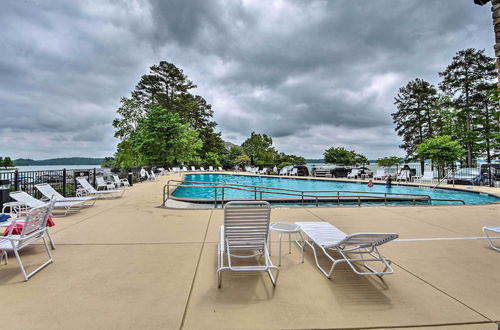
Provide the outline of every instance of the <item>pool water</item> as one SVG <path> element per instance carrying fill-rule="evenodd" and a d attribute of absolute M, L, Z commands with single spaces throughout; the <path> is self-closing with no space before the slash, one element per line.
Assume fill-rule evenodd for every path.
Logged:
<path fill-rule="evenodd" d="M 288 177 L 281 178 L 262 176 L 233 175 L 210 173 L 202 174 L 187 174 L 184 181 L 193 181 L 207 183 L 206 187 L 189 187 L 195 185 L 200 185 L 200 183 L 183 182 L 171 195 L 178 198 L 203 199 L 213 201 L 215 192 L 213 188 L 208 185 L 209 182 L 217 182 L 223 184 L 237 184 L 307 191 L 306 195 L 321 196 L 336 196 L 336 193 L 314 192 L 323 190 L 334 191 L 354 191 L 350 192 L 342 192 L 340 196 L 360 195 L 354 192 L 363 192 L 363 196 L 382 196 L 374 193 L 408 194 L 429 196 L 433 199 L 461 200 L 468 204 L 482 204 L 500 202 L 500 198 L 488 194 L 446 189 L 432 189 L 427 187 L 407 186 L 398 186 L 393 182 L 392 188 L 387 188 L 385 184 L 375 181 L 374 186 L 370 187 L 365 183 L 309 179 L 296 179 Z M 225 188 L 224 193 L 224 200 L 239 199 L 254 199 L 254 192 Z M 281 194 L 263 193 L 263 199 L 270 198 L 288 199 L 293 198 L 300 198 L 300 196 L 289 196 Z M 432 201 L 433 205 L 449 204 L 454 205 L 458 202 L 442 201 Z M 222 198 L 222 189 L 217 189 L 217 199 Z"/>

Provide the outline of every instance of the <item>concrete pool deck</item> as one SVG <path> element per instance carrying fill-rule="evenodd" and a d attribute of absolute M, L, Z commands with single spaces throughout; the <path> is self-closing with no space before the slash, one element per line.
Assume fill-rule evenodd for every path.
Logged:
<path fill-rule="evenodd" d="M 265 274 L 223 274 L 223 288 L 218 289 L 215 275 L 217 232 L 223 221 L 223 209 L 192 210 L 160 208 L 162 188 L 170 176 L 164 176 L 153 182 L 139 183 L 128 189 L 123 198 L 112 200 L 99 200 L 95 206 L 68 217 L 55 219 L 57 226 L 50 229 L 57 246 L 53 253 L 55 262 L 24 283 L 15 258 L 9 254 L 9 265 L 0 265 L 0 296 L 3 302 L 0 314 L 2 327 L 13 329 L 235 329 L 392 329 L 417 327 L 427 329 L 497 329 L 500 321 L 500 253 L 492 250 L 482 236 L 481 228 L 486 225 L 500 225 L 500 204 L 455 206 L 363 207 L 325 208 L 274 208 L 270 221 L 328 221 L 348 233 L 372 231 L 400 233 L 400 239 L 383 246 L 381 251 L 393 261 L 395 272 L 381 281 L 377 278 L 358 276 L 345 267 L 339 267 L 330 281 L 315 268 L 311 251 L 307 248 L 304 263 L 300 262 L 299 248 L 293 246 L 291 255 L 284 252 L 280 276 L 275 290 Z M 38 245 L 24 249 L 21 257 L 30 270 L 36 267 L 44 258 L 42 246 Z M 277 251 L 277 237 L 273 236 L 273 250 Z"/>

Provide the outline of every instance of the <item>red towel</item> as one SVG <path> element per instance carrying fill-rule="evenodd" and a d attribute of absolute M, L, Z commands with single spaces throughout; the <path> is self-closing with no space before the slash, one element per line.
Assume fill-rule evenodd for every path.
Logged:
<path fill-rule="evenodd" d="M 16 225 L 12 232 L 12 235 L 20 235 L 22 231 L 23 227 L 23 224 L 16 224 Z M 49 215 L 47 222 L 47 227 L 51 227 L 55 226 L 55 224 L 51 217 Z M 2 236 L 6 236 L 8 235 L 11 228 L 12 228 L 12 224 L 10 225 L 9 225 L 3 233 Z"/>

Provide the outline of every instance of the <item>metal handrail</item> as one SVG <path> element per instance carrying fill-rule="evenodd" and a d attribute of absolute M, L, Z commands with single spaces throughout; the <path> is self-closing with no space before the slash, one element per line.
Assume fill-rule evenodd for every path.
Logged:
<path fill-rule="evenodd" d="M 450 175 L 454 173 L 454 171 L 452 170 L 448 172 L 444 177 L 440 179 L 436 185 L 432 187 L 432 190 L 435 190 L 443 181 L 443 180 L 447 179 Z M 454 179 L 453 181 L 453 186 L 454 184 Z"/>
<path fill-rule="evenodd" d="M 356 193 L 362 195 L 345 195 L 342 197 L 350 197 L 358 199 L 358 206 L 361 206 L 361 197 L 367 197 L 375 199 L 383 199 L 385 204 L 387 204 L 387 196 L 405 196 L 418 197 L 412 199 L 414 205 L 416 204 L 416 200 L 420 198 L 424 198 L 431 204 L 433 199 L 429 195 L 423 194 L 388 193 L 386 192 L 366 192 L 343 190 L 323 190 L 313 191 L 307 190 L 303 191 L 291 189 L 270 187 L 248 185 L 231 183 L 211 182 L 187 181 L 172 179 L 171 178 L 163 188 L 163 205 L 170 196 L 170 191 L 171 181 L 179 183 L 196 183 L 199 185 L 186 185 L 182 187 L 201 188 L 214 188 L 214 202 L 216 206 L 218 201 L 217 196 L 217 189 L 222 189 L 221 194 L 222 194 L 221 203 L 224 204 L 225 196 L 225 189 L 230 189 L 253 192 L 254 194 L 254 200 L 257 200 L 257 192 L 261 201 L 263 194 L 274 194 L 292 196 L 300 196 L 302 205 L 304 202 L 304 198 L 314 198 L 317 207 L 320 199 L 333 198 L 337 197 L 337 203 L 340 204 L 340 193 Z M 311 195 L 307 193 L 336 193 L 336 195 Z M 461 200 L 456 200 L 434 199 L 434 200 L 458 202 L 465 204 L 465 202 Z M 376 195 L 384 195 L 382 196 L 373 196 Z"/>
<path fill-rule="evenodd" d="M 234 183 L 214 182 L 189 181 L 185 181 L 176 179 L 171 179 L 167 181 L 167 185 L 170 185 L 170 182 L 189 183 L 203 184 L 210 185 L 215 185 L 234 186 L 243 187 L 260 188 L 265 189 L 286 191 L 302 193 L 336 193 L 340 192 L 349 193 L 374 194 L 382 195 L 411 196 L 415 196 L 431 198 L 428 194 L 412 194 L 398 193 L 376 192 L 368 192 L 345 190 L 301 190 L 282 188 L 261 186 L 251 185 L 238 184 Z"/>

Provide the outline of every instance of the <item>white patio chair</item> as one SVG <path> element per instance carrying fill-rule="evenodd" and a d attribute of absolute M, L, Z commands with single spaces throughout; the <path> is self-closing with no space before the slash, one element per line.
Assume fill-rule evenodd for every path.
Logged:
<path fill-rule="evenodd" d="M 97 191 L 98 190 L 101 188 L 105 188 L 106 190 L 110 190 L 115 189 L 115 185 L 111 182 L 106 182 L 102 176 L 96 176 Z"/>
<path fill-rule="evenodd" d="M 130 185 L 128 180 L 126 179 L 120 179 L 118 175 L 113 175 L 114 183 L 116 187 L 125 186 L 125 187 L 129 187 Z"/>
<path fill-rule="evenodd" d="M 298 169 L 296 168 L 292 168 L 290 172 L 289 173 L 290 176 L 298 176 Z"/>
<path fill-rule="evenodd" d="M 397 181 L 400 181 L 404 180 L 406 182 L 410 180 L 410 171 L 408 170 L 401 170 L 397 177 Z"/>
<path fill-rule="evenodd" d="M 183 166 L 181 171 L 183 172 L 187 172 L 187 167 L 185 166 Z"/>
<path fill-rule="evenodd" d="M 149 178 L 151 181 L 155 181 L 157 177 L 156 176 L 153 170 L 151 170 L 150 173 Z"/>
<path fill-rule="evenodd" d="M 55 202 L 54 207 L 52 214 L 54 217 L 59 216 L 65 216 L 71 213 L 76 213 L 80 211 L 84 204 L 84 201 L 80 200 L 78 201 L 65 201 Z M 48 203 L 35 198 L 23 191 L 17 191 L 15 192 L 10 192 L 10 197 L 16 201 L 27 205 L 30 209 L 43 206 Z"/>
<path fill-rule="evenodd" d="M 82 201 L 83 203 L 82 207 L 93 206 L 97 199 L 91 196 L 85 197 L 86 196 L 76 197 L 65 197 L 55 190 L 51 185 L 47 183 L 37 184 L 35 186 L 40 193 L 44 196 L 46 200 L 50 200 L 53 196 L 56 202 L 77 202 Z"/>
<path fill-rule="evenodd" d="M 218 167 L 218 171 L 223 171 L 223 168 L 222 167 Z"/>
<path fill-rule="evenodd" d="M 217 271 L 218 281 L 218 286 L 221 287 L 222 279 L 222 271 L 228 270 L 235 271 L 265 271 L 269 276 L 273 285 L 276 286 L 276 282 L 279 274 L 279 268 L 273 264 L 270 258 L 267 244 L 268 238 L 271 208 L 269 203 L 264 201 L 233 201 L 228 203 L 224 207 L 224 226 L 221 226 L 219 232 L 218 255 L 218 267 Z M 234 265 L 234 259 L 254 261 L 253 264 L 243 265 Z M 256 264 L 255 257 L 263 257 L 263 262 Z M 273 268 L 277 272 L 275 277 L 272 273 Z"/>
<path fill-rule="evenodd" d="M 284 167 L 279 171 L 279 175 L 288 175 L 288 169 L 285 167 Z"/>
<path fill-rule="evenodd" d="M 213 166 L 209 166 L 208 169 L 208 171 L 213 172 L 214 171 Z"/>
<path fill-rule="evenodd" d="M 354 179 L 358 177 L 359 175 L 360 177 L 360 170 L 358 169 L 352 169 L 350 173 L 347 174 L 347 178 L 354 178 Z"/>
<path fill-rule="evenodd" d="M 497 250 L 495 251 L 500 251 L 500 246 L 496 246 L 494 243 L 493 239 L 500 239 L 500 226 L 485 226 L 487 227 L 483 227 L 483 231 L 492 249 Z M 491 237 L 488 233 L 488 232 L 493 233 L 498 235 L 495 237 Z"/>
<path fill-rule="evenodd" d="M 386 176 L 385 171 L 384 169 L 377 169 L 376 172 L 373 177 L 374 180 L 384 180 Z"/>
<path fill-rule="evenodd" d="M 87 193 L 98 198 L 102 197 L 103 198 L 117 198 L 122 196 L 125 190 L 111 190 L 99 191 L 92 187 L 85 177 L 77 177 L 76 179 L 78 182 L 83 188 Z"/>
<path fill-rule="evenodd" d="M 259 174 L 266 174 L 268 170 L 268 168 L 264 167 L 263 169 L 259 171 Z"/>
<path fill-rule="evenodd" d="M 357 233 L 348 235 L 327 222 L 297 222 L 303 232 L 308 238 L 303 245 L 303 249 L 306 243 L 311 247 L 315 258 L 316 265 L 327 278 L 330 278 L 335 266 L 339 263 L 347 263 L 356 274 L 363 275 L 375 275 L 381 278 L 383 275 L 392 274 L 393 270 L 390 265 L 391 261 L 387 259 L 378 251 L 378 246 L 398 238 L 398 234 L 392 233 Z M 316 245 L 333 264 L 328 272 L 319 264 L 316 249 Z M 378 264 L 384 267 L 382 270 L 376 270 L 367 264 L 372 263 Z M 336 258 L 327 251 L 333 251 L 338 253 L 340 257 Z M 367 271 L 358 270 L 361 266 L 367 269 Z"/>
<path fill-rule="evenodd" d="M 204 167 L 200 167 L 200 171 L 206 172 L 205 171 Z"/>
<path fill-rule="evenodd" d="M 46 227 L 48 218 L 51 213 L 54 204 L 54 200 L 51 200 L 50 202 L 38 207 L 31 209 L 24 218 L 18 218 L 14 220 L 7 236 L 0 236 L 0 251 L 4 251 L 3 254 L 7 251 L 13 251 L 24 279 L 26 282 L 31 277 L 49 264 L 53 262 L 52 256 L 47 243 L 45 236 L 48 232 Z M 19 254 L 19 251 L 25 247 L 39 240 L 42 239 L 49 259 L 30 273 L 27 274 Z M 19 235 L 14 235 L 13 232 L 16 226 L 22 220 L 23 227 Z M 6 258 L 6 254 L 2 256 Z M 7 263 L 7 259 L 5 259 L 5 263 Z"/>
<path fill-rule="evenodd" d="M 191 171 L 194 171 L 192 172 L 196 171 L 196 170 L 195 166 L 191 166 Z"/>
<path fill-rule="evenodd" d="M 433 171 L 424 171 L 424 172 L 423 176 L 414 179 L 414 182 L 425 183 L 433 183 L 435 180 Z"/>

